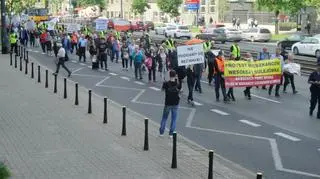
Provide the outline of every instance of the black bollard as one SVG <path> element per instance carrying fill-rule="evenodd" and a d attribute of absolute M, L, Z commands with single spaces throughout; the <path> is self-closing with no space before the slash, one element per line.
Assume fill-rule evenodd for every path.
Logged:
<path fill-rule="evenodd" d="M 17 51 L 16 55 L 19 56 L 20 56 L 20 47 L 21 46 L 17 45 Z"/>
<path fill-rule="evenodd" d="M 145 126 L 145 130 L 144 143 L 144 151 L 148 151 L 149 149 L 148 134 L 148 119 L 146 118 L 144 122 Z"/>
<path fill-rule="evenodd" d="M 263 174 L 261 173 L 257 173 L 257 175 L 256 179 L 262 179 Z"/>
<path fill-rule="evenodd" d="M 12 52 L 10 52 L 10 66 L 12 66 L 13 65 Z"/>
<path fill-rule="evenodd" d="M 172 163 L 171 168 L 175 169 L 176 167 L 177 169 L 177 155 L 176 148 L 177 136 L 175 131 L 173 134 L 173 146 L 172 159 Z"/>
<path fill-rule="evenodd" d="M 67 97 L 67 80 L 68 79 L 64 78 L 64 99 L 68 98 Z"/>
<path fill-rule="evenodd" d="M 57 93 L 57 74 L 54 74 L 54 93 Z"/>
<path fill-rule="evenodd" d="M 26 61 L 29 62 L 28 51 L 26 51 Z"/>
<path fill-rule="evenodd" d="M 25 73 L 27 76 L 28 72 L 28 63 L 29 62 L 25 61 Z"/>
<path fill-rule="evenodd" d="M 122 117 L 123 121 L 122 122 L 122 131 L 121 135 L 124 136 L 126 136 L 126 108 L 124 105 L 122 108 L 123 119 Z"/>
<path fill-rule="evenodd" d="M 38 65 L 38 83 L 42 82 L 41 81 L 41 79 L 40 74 L 41 76 L 40 71 L 40 65 Z"/>
<path fill-rule="evenodd" d="M 75 105 L 79 105 L 78 92 L 78 83 L 75 83 Z"/>
<path fill-rule="evenodd" d="M 26 60 L 26 48 L 23 48 L 23 59 Z"/>
<path fill-rule="evenodd" d="M 45 72 L 45 88 L 48 88 L 48 69 L 46 69 Z"/>
<path fill-rule="evenodd" d="M 19 65 L 20 63 L 19 69 L 20 67 L 20 71 L 22 71 L 22 57 L 20 57 L 20 62 Z"/>
<path fill-rule="evenodd" d="M 213 160 L 214 152 L 215 151 L 211 150 L 209 152 L 209 168 L 208 175 L 208 179 L 213 179 Z"/>
<path fill-rule="evenodd" d="M 17 55 L 15 55 L 15 62 L 14 67 L 17 68 Z"/>
<path fill-rule="evenodd" d="M 88 114 L 91 114 L 92 112 L 92 107 L 91 100 L 92 92 L 90 89 L 88 92 L 89 96 L 88 107 Z"/>
<path fill-rule="evenodd" d="M 108 101 L 107 97 L 104 97 L 104 112 L 103 123 L 106 124 L 107 122 L 107 118 L 108 120 L 107 115 L 107 105 Z"/>
<path fill-rule="evenodd" d="M 31 77 L 33 80 L 34 76 L 34 64 L 35 63 L 31 62 Z"/>

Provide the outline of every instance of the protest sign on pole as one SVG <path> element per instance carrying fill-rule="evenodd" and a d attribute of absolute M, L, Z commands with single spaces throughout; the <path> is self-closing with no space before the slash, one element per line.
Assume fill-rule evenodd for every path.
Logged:
<path fill-rule="evenodd" d="M 184 66 L 188 65 L 204 63 L 204 55 L 203 44 L 194 44 L 196 45 L 192 45 L 178 46 L 177 48 L 178 66 Z"/>
<path fill-rule="evenodd" d="M 224 72 L 225 84 L 226 88 L 235 87 L 263 86 L 266 85 L 279 84 L 281 79 L 281 75 L 282 71 L 281 67 L 281 63 L 279 59 L 273 59 L 275 60 L 252 61 L 230 61 L 226 60 L 224 66 Z"/>
<path fill-rule="evenodd" d="M 47 30 L 54 30 L 55 26 L 55 23 L 50 21 L 48 21 L 46 22 L 47 26 Z"/>
<path fill-rule="evenodd" d="M 107 30 L 108 24 L 108 19 L 97 19 L 95 20 L 96 26 L 96 31 L 102 31 Z"/>
<path fill-rule="evenodd" d="M 67 24 L 67 31 L 68 33 L 72 33 L 80 30 L 80 24 L 79 24 L 69 23 L 71 24 Z"/>

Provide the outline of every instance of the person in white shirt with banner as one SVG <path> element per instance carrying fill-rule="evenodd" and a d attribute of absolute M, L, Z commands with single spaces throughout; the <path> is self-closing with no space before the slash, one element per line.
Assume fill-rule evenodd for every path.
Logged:
<path fill-rule="evenodd" d="M 297 92 L 295 86 L 294 79 L 294 75 L 301 75 L 300 72 L 301 66 L 293 61 L 294 59 L 294 55 L 291 53 L 289 53 L 288 58 L 285 62 L 284 69 L 283 67 L 284 83 L 283 92 L 286 93 L 286 88 L 289 83 L 290 83 L 292 88 L 293 94 L 296 94 Z"/>

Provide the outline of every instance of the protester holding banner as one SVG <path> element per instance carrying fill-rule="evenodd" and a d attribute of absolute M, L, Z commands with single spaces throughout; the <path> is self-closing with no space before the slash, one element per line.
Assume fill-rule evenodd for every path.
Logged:
<path fill-rule="evenodd" d="M 317 68 L 317 70 L 310 74 L 308 81 L 309 84 L 311 84 L 310 89 L 311 94 L 310 105 L 309 115 L 312 116 L 313 114 L 313 112 L 317 104 L 318 104 L 317 118 L 320 119 L 320 65 L 318 65 Z"/>
<path fill-rule="evenodd" d="M 220 101 L 219 97 L 220 97 L 219 89 L 221 88 L 223 97 L 224 98 L 224 102 L 228 102 L 229 100 L 229 99 L 226 94 L 225 82 L 224 75 L 224 59 L 223 52 L 221 51 L 219 51 L 218 55 L 215 60 L 214 62 L 214 66 L 215 82 L 215 87 L 216 101 Z"/>
<path fill-rule="evenodd" d="M 271 59 L 279 59 L 281 64 L 281 68 L 283 68 L 284 63 L 284 59 L 282 55 L 279 53 L 281 53 L 281 49 L 280 48 L 276 48 L 276 53 L 272 55 L 271 54 Z M 279 92 L 279 90 L 283 80 L 283 78 L 281 75 L 280 83 L 278 84 L 276 84 L 275 92 L 275 96 L 278 97 L 280 97 Z M 268 94 L 271 95 L 272 91 L 274 85 L 270 85 L 269 87 Z"/>
<path fill-rule="evenodd" d="M 283 75 L 284 77 L 284 81 L 283 92 L 286 93 L 286 88 L 289 83 L 290 83 L 292 88 L 293 94 L 296 94 L 297 92 L 295 86 L 294 79 L 294 75 L 300 73 L 300 65 L 293 62 L 294 58 L 293 54 L 291 52 L 288 56 L 288 58 L 285 62 Z"/>
<path fill-rule="evenodd" d="M 231 87 L 228 89 L 227 96 L 229 99 L 232 99 L 232 101 L 236 101 L 235 100 L 234 94 L 233 87 Z M 229 60 L 231 61 L 235 61 L 236 60 L 234 55 L 232 54 L 231 53 Z"/>
<path fill-rule="evenodd" d="M 193 90 L 195 85 L 195 81 L 194 66 L 192 65 L 188 65 L 187 68 L 186 73 L 187 79 L 188 93 L 188 97 L 187 102 L 192 105 L 194 105 L 193 98 Z"/>
<path fill-rule="evenodd" d="M 245 98 L 246 96 L 248 100 L 251 100 L 251 90 L 252 86 L 247 86 L 244 91 Z M 248 62 L 250 63 L 254 62 L 253 58 L 251 54 L 247 52 L 244 57 L 243 59 Z"/>

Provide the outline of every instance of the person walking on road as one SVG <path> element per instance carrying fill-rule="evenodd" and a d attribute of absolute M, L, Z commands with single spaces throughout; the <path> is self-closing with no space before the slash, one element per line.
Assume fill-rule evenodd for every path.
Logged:
<path fill-rule="evenodd" d="M 122 64 L 123 70 L 129 71 L 128 70 L 128 66 L 129 58 L 130 50 L 128 45 L 126 41 L 124 41 L 122 46 L 121 48 L 121 52 Z"/>
<path fill-rule="evenodd" d="M 310 89 L 311 95 L 310 104 L 309 115 L 312 116 L 313 114 L 313 112 L 317 104 L 318 104 L 317 118 L 320 119 L 320 65 L 318 65 L 317 68 L 317 70 L 310 74 L 308 81 L 309 84 L 311 84 Z"/>
<path fill-rule="evenodd" d="M 170 138 L 176 130 L 176 122 L 178 114 L 178 111 L 180 99 L 179 92 L 180 94 L 179 85 L 177 81 L 177 77 L 176 72 L 173 70 L 169 72 L 169 74 L 170 80 L 166 82 L 163 83 L 162 90 L 165 91 L 165 105 L 163 111 L 161 123 L 159 131 L 160 132 L 160 136 L 163 136 L 165 129 L 167 120 L 170 112 L 171 112 L 171 121 L 169 133 Z"/>
<path fill-rule="evenodd" d="M 244 96 L 247 97 L 248 100 L 251 100 L 251 90 L 252 86 L 247 86 L 244 91 Z M 250 53 L 246 53 L 245 56 L 244 60 L 248 61 L 249 62 L 253 62 L 254 61 L 252 55 Z"/>
<path fill-rule="evenodd" d="M 232 99 L 232 101 L 235 101 L 234 92 L 233 88 L 232 87 L 228 89 L 227 96 L 229 99 Z M 235 55 L 234 57 L 231 53 L 229 60 L 230 60 L 234 61 L 235 59 Z"/>
<path fill-rule="evenodd" d="M 208 65 L 208 77 L 207 75 L 209 85 L 211 86 L 212 84 L 213 77 L 214 65 L 214 61 L 216 57 L 215 56 L 213 53 L 214 52 L 208 51 L 206 55 L 207 55 Z"/>
<path fill-rule="evenodd" d="M 290 83 L 292 88 L 293 94 L 296 94 L 297 92 L 295 87 L 294 76 L 295 74 L 290 72 L 290 70 L 286 68 L 285 67 L 283 73 L 284 79 L 283 93 L 286 93 L 286 89 L 288 84 Z M 284 66 L 286 66 L 293 63 L 294 57 L 292 53 L 291 52 L 288 56 L 288 59 L 285 61 L 286 65 Z"/>
<path fill-rule="evenodd" d="M 215 60 L 214 65 L 215 83 L 215 87 L 216 101 L 220 101 L 219 97 L 220 97 L 219 89 L 221 88 L 224 99 L 224 102 L 228 102 L 229 100 L 229 99 L 226 94 L 225 82 L 224 75 L 224 61 L 223 52 L 221 51 L 219 51 L 219 53 L 216 59 Z"/>
<path fill-rule="evenodd" d="M 18 37 L 16 33 L 12 30 L 10 34 L 9 40 L 10 42 L 11 48 L 11 52 L 17 53 L 17 45 Z"/>
<path fill-rule="evenodd" d="M 144 79 L 142 77 L 142 64 L 144 60 L 144 54 L 141 48 L 138 48 L 140 47 L 136 45 L 135 50 L 135 52 L 133 54 L 134 66 L 135 70 L 134 68 L 135 74 L 135 78 L 138 79 L 138 72 L 139 74 L 139 78 L 140 80 Z"/>
<path fill-rule="evenodd" d="M 81 35 L 81 39 L 80 37 L 78 45 L 79 49 L 79 62 L 81 62 L 81 58 L 83 57 L 85 63 L 86 61 L 86 51 L 87 43 L 87 39 L 85 39 L 84 35 Z"/>
<path fill-rule="evenodd" d="M 265 47 L 261 50 L 263 51 L 259 53 L 258 61 L 259 60 L 266 60 L 270 59 L 271 55 L 270 57 L 270 53 L 269 53 L 267 48 Z M 264 85 L 263 84 L 262 89 L 266 90 L 266 86 Z"/>
<path fill-rule="evenodd" d="M 65 66 L 65 59 L 66 53 L 65 49 L 61 46 L 58 52 L 57 57 L 58 55 L 58 60 L 57 67 L 55 73 L 53 73 L 53 75 L 57 75 L 59 72 L 60 66 L 62 66 L 68 73 L 68 77 L 72 76 L 71 75 L 71 71 Z"/>
<path fill-rule="evenodd" d="M 195 91 L 199 91 L 197 92 L 202 93 L 201 80 L 203 70 L 203 66 L 205 66 L 201 63 L 199 64 L 194 64 L 193 67 L 195 77 L 194 81 L 195 79 Z"/>
<path fill-rule="evenodd" d="M 101 69 L 103 69 L 103 67 L 106 71 L 108 70 L 107 59 L 107 55 L 106 51 L 107 47 L 107 42 L 105 41 L 105 37 L 102 36 L 98 42 L 98 49 L 97 47 L 98 53 L 98 59 L 100 63 Z"/>
<path fill-rule="evenodd" d="M 234 42 L 230 48 L 230 49 L 231 54 L 236 58 L 234 59 L 238 61 L 239 60 L 240 60 L 241 57 L 240 48 L 237 42 L 238 41 L 234 41 Z"/>
<path fill-rule="evenodd" d="M 194 68 L 193 70 L 194 66 L 193 65 L 189 65 L 188 67 L 187 65 L 187 71 L 186 71 L 188 91 L 189 91 L 188 96 L 188 103 L 192 105 L 194 105 L 193 98 L 193 91 L 195 84 L 195 79 Z"/>
<path fill-rule="evenodd" d="M 277 48 L 276 51 L 276 53 L 272 55 L 271 54 L 271 59 L 279 59 L 281 64 L 281 68 L 283 72 L 283 70 L 284 60 L 282 55 L 279 53 L 281 53 L 281 49 L 279 48 Z M 281 73 L 280 83 L 278 84 L 276 84 L 275 92 L 275 96 L 278 97 L 280 97 L 279 92 L 279 90 L 283 80 L 283 77 Z M 268 94 L 270 95 L 272 94 L 272 90 L 274 85 L 270 85 L 269 87 Z"/>

